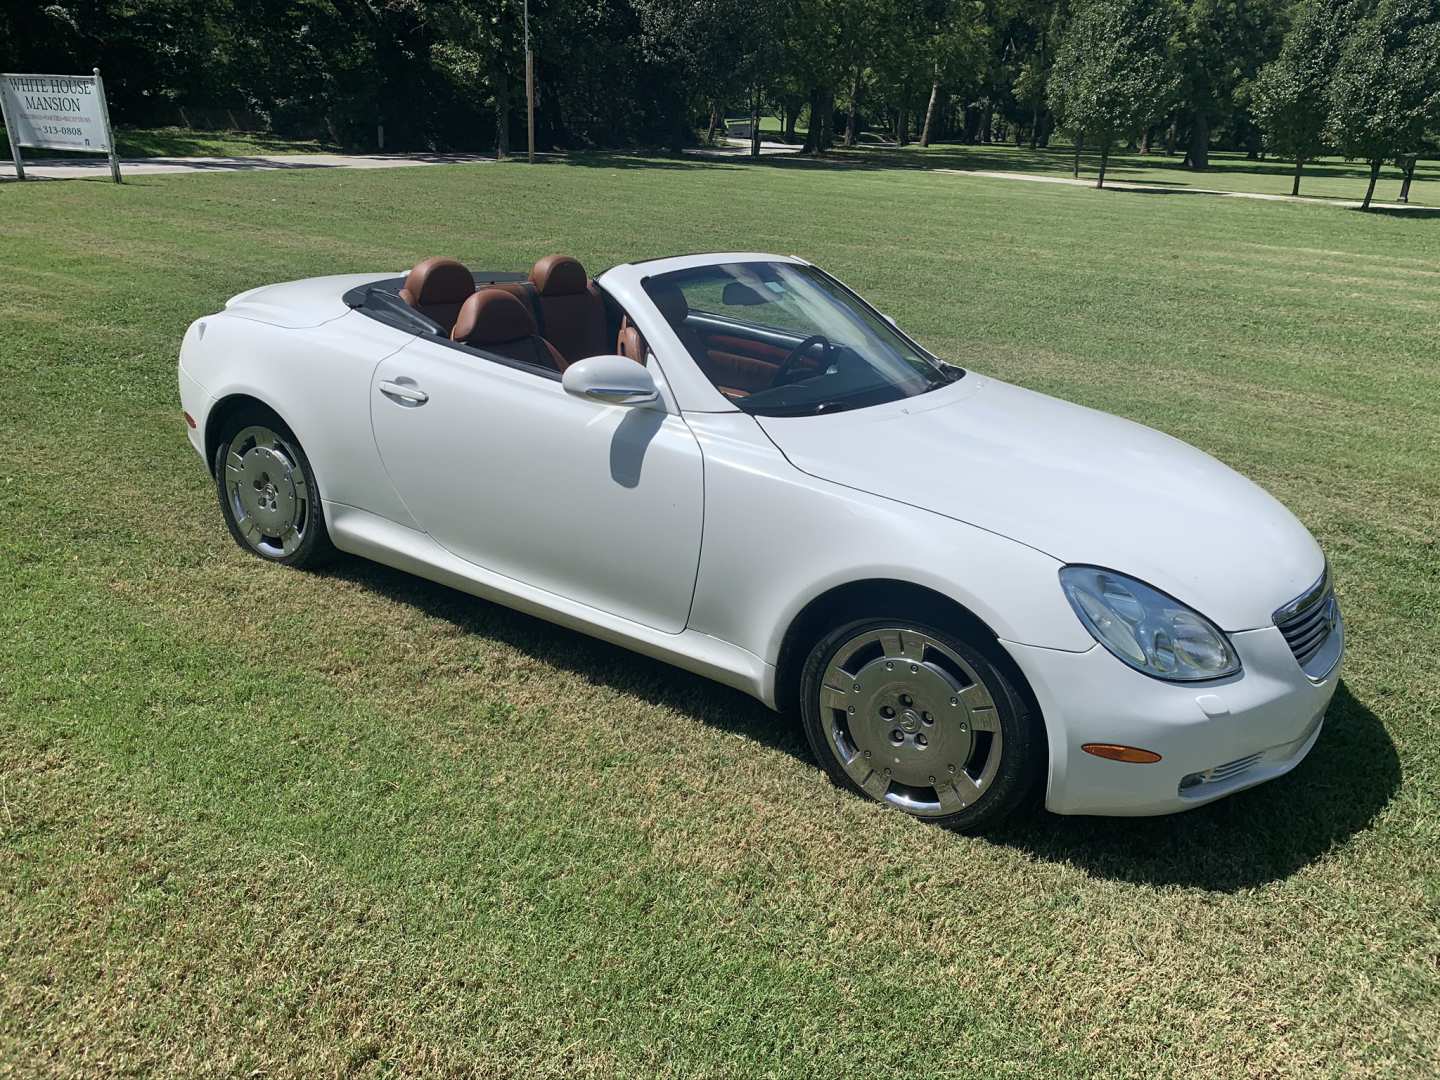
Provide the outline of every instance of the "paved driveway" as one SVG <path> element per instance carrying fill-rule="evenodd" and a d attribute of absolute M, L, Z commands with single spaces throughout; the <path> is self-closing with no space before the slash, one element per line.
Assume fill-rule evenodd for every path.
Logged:
<path fill-rule="evenodd" d="M 474 154 L 405 154 L 347 155 L 316 154 L 262 155 L 235 157 L 158 157 L 120 160 L 122 176 L 131 176 L 210 172 L 234 172 L 295 169 L 339 168 L 368 169 L 410 167 L 440 164 L 493 162 L 493 157 Z M 48 179 L 110 178 L 108 159 L 99 156 L 92 158 L 26 160 L 26 178 Z M 15 180 L 12 163 L 0 161 L 0 179 Z"/>

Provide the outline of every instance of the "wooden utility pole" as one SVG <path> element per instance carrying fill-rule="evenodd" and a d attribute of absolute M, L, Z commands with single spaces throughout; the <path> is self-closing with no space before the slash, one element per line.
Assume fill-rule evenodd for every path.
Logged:
<path fill-rule="evenodd" d="M 525 51 L 527 108 L 528 162 L 533 165 L 535 159 L 534 83 L 533 62 L 533 53 L 531 49 L 528 14 L 528 0 L 524 2 L 524 37 Z"/>

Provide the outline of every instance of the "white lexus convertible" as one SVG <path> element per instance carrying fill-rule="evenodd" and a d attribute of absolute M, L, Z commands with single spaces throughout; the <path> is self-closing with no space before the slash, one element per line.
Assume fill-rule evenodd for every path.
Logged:
<path fill-rule="evenodd" d="M 1185 810 L 1291 771 L 1314 745 L 1336 684 L 1344 637 L 1325 557 L 1307 530 L 1268 493 L 1203 453 L 1156 431 L 941 362 L 836 279 L 799 258 L 727 252 L 617 265 L 592 281 L 574 258 L 546 256 L 528 274 L 474 273 L 454 260 L 427 258 L 403 277 L 376 274 L 320 278 L 251 289 L 189 327 L 181 348 L 178 385 L 191 441 L 214 475 L 221 510 L 236 541 L 266 561 L 308 567 L 338 547 L 621 644 L 741 689 L 776 709 L 798 709 L 817 758 L 838 785 L 919 816 L 973 829 L 1011 814 L 1038 784 L 1055 813 L 1141 815 Z"/>

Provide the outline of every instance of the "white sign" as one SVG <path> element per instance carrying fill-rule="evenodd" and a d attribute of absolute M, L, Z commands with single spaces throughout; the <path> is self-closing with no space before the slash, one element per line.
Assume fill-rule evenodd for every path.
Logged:
<path fill-rule="evenodd" d="M 4 74 L 0 76 L 0 93 L 3 97 L 4 115 L 12 144 L 41 148 L 108 153 L 111 149 L 105 104 L 99 76 Z"/>

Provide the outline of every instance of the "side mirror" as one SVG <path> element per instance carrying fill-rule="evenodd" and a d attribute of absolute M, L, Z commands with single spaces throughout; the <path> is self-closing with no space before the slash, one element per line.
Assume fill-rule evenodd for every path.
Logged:
<path fill-rule="evenodd" d="M 600 355 L 581 360 L 567 367 L 562 375 L 562 385 L 565 391 L 573 395 L 608 404 L 625 405 L 638 405 L 651 403 L 659 400 L 659 393 L 652 376 L 645 366 L 620 355 Z"/>

